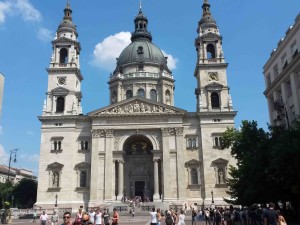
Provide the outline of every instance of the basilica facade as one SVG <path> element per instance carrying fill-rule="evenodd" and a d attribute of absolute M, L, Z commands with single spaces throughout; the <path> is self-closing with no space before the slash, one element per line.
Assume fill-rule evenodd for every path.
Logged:
<path fill-rule="evenodd" d="M 83 115 L 81 104 L 82 95 L 81 84 L 83 77 L 80 70 L 80 53 L 81 49 L 76 28 L 72 20 L 72 11 L 69 2 L 64 10 L 64 17 L 57 30 L 57 34 L 52 42 L 53 52 L 48 70 L 48 86 L 42 114 L 39 118 L 42 124 L 37 205 L 43 208 L 51 208 L 57 195 L 59 207 L 76 209 L 81 206 L 86 207 L 120 203 L 124 197 L 140 197 L 143 201 L 162 202 L 168 204 L 211 205 L 213 196 L 215 205 L 225 205 L 224 198 L 228 198 L 226 181 L 229 165 L 235 165 L 235 160 L 231 157 L 230 149 L 220 150 L 221 135 L 229 127 L 233 127 L 236 113 L 233 108 L 226 75 L 227 66 L 222 49 L 222 38 L 217 25 L 210 11 L 210 3 L 204 0 L 202 17 L 198 23 L 197 35 L 194 44 L 196 48 L 195 56 L 196 62 L 194 75 L 197 82 L 195 89 L 195 98 L 197 105 L 195 112 L 189 112 L 174 105 L 175 81 L 172 73 L 167 65 L 167 59 L 162 52 L 152 41 L 152 36 L 148 30 L 148 20 L 141 8 L 134 20 L 134 28 L 130 44 L 125 48 L 117 59 L 116 68 L 108 78 L 110 98 L 110 105 Z"/>

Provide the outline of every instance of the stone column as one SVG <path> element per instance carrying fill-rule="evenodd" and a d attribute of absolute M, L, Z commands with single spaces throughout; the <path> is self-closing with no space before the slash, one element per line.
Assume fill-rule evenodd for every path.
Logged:
<path fill-rule="evenodd" d="M 162 142 L 163 148 L 162 146 L 163 159 L 163 163 L 162 167 L 163 171 L 163 194 L 163 198 L 164 202 L 166 199 L 167 201 L 171 199 L 172 195 L 170 191 L 171 186 L 170 183 L 170 157 L 169 142 L 170 128 L 161 128 L 162 136 Z"/>
<path fill-rule="evenodd" d="M 105 183 L 105 188 L 104 201 L 110 201 L 114 200 L 111 198 L 114 196 L 113 189 L 113 178 L 114 180 L 113 174 L 113 170 L 111 162 L 113 161 L 112 148 L 113 150 L 113 134 L 114 130 L 112 129 L 106 129 L 108 130 L 104 130 L 105 134 L 105 142 L 103 145 L 105 149 L 105 175 L 104 173 L 105 180 L 104 185 Z"/>
<path fill-rule="evenodd" d="M 159 159 L 158 158 L 154 158 L 153 162 L 154 160 L 154 190 L 153 201 L 160 201 L 159 194 L 159 178 L 158 167 L 158 163 Z"/>
<path fill-rule="evenodd" d="M 181 160 L 184 158 L 183 147 L 183 132 L 184 128 L 182 127 L 176 127 L 175 130 L 176 138 L 176 142 L 177 160 L 177 198 L 180 200 L 184 200 L 186 197 L 185 181 L 184 166 L 184 160 Z"/>
<path fill-rule="evenodd" d="M 124 179 L 124 165 L 123 167 L 124 162 L 120 160 L 118 162 L 118 193 L 117 200 L 120 200 L 121 202 L 123 195 L 123 191 L 124 181 L 123 177 Z"/>

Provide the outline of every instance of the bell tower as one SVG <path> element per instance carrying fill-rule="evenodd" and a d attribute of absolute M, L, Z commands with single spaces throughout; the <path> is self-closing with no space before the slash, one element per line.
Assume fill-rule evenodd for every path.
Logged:
<path fill-rule="evenodd" d="M 202 17 L 198 23 L 198 28 L 197 30 L 198 36 L 195 40 L 195 45 L 197 53 L 197 62 L 195 72 L 194 74 L 197 80 L 197 88 L 195 89 L 195 93 L 197 100 L 197 106 L 196 108 L 197 112 L 201 112 L 232 111 L 233 109 L 231 97 L 229 93 L 229 88 L 227 84 L 227 77 L 226 72 L 228 64 L 225 61 L 224 54 L 222 48 L 222 36 L 221 36 L 217 25 L 210 11 L 210 5 L 208 0 L 204 0 L 202 7 L 203 11 Z"/>
<path fill-rule="evenodd" d="M 81 101 L 82 96 L 81 89 L 81 82 L 83 79 L 80 69 L 79 58 L 81 47 L 78 41 L 78 34 L 76 28 L 72 21 L 72 10 L 68 1 L 64 11 L 64 16 L 62 21 L 58 27 L 54 40 L 52 42 L 52 47 L 53 51 L 49 67 L 47 68 L 48 76 L 48 82 L 47 97 L 44 103 L 43 110 L 43 116 L 52 115 L 56 116 L 63 115 L 77 115 L 82 114 Z"/>

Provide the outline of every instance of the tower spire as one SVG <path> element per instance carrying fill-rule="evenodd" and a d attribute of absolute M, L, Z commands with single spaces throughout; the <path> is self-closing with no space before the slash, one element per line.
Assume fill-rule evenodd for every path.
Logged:
<path fill-rule="evenodd" d="M 213 17 L 210 11 L 210 5 L 208 0 L 204 0 L 202 7 L 203 11 L 201 20 L 199 21 L 199 25 L 203 25 L 203 26 L 207 25 L 211 25 L 216 26 L 216 22 Z"/>
<path fill-rule="evenodd" d="M 142 10 L 142 0 L 140 0 L 139 5 L 139 11 L 141 14 Z"/>
<path fill-rule="evenodd" d="M 140 0 L 139 7 L 139 12 L 137 16 L 136 16 L 134 20 L 135 26 L 135 31 L 132 33 L 131 40 L 134 41 L 138 39 L 145 39 L 151 42 L 152 41 L 152 37 L 150 32 L 147 29 L 148 24 L 148 20 L 146 16 L 145 17 L 142 11 L 142 0 Z"/>

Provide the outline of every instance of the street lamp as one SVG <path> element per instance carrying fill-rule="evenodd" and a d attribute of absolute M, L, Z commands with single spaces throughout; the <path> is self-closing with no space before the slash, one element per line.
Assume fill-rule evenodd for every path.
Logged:
<path fill-rule="evenodd" d="M 212 200 L 212 204 L 214 204 L 213 191 L 211 191 Z"/>
<path fill-rule="evenodd" d="M 57 207 L 57 203 L 58 195 L 56 193 L 55 198 L 55 207 Z"/>
<path fill-rule="evenodd" d="M 10 150 L 9 166 L 8 172 L 7 183 L 9 180 L 10 176 L 11 162 L 12 158 L 14 158 L 13 161 L 15 164 L 17 162 L 16 158 L 16 154 L 19 149 L 19 148 L 15 149 Z M 13 155 L 14 153 L 14 157 Z"/>

